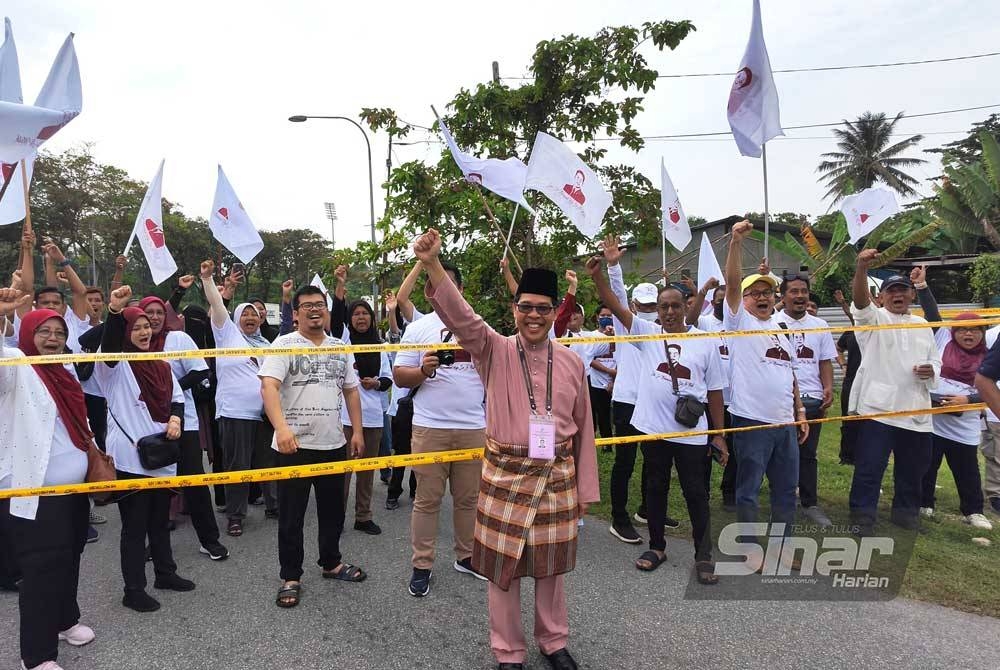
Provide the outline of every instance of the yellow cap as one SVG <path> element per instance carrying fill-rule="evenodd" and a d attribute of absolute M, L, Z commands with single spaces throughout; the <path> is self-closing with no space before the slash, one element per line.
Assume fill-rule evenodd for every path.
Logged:
<path fill-rule="evenodd" d="M 773 276 L 757 274 L 755 273 L 744 278 L 741 284 L 741 292 L 745 292 L 748 288 L 758 281 L 762 281 L 769 284 L 772 288 L 776 290 L 778 286 L 778 281 Z"/>

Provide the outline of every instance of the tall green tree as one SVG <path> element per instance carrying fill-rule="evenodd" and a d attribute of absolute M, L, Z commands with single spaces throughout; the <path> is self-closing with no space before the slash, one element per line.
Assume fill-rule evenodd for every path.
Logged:
<path fill-rule="evenodd" d="M 917 195 L 914 186 L 919 182 L 903 169 L 926 163 L 923 159 L 902 156 L 905 152 L 915 147 L 923 139 L 923 135 L 914 135 L 898 142 L 892 143 L 895 126 L 904 115 L 901 111 L 890 122 L 884 113 L 865 112 L 854 121 L 844 121 L 844 127 L 833 129 L 839 151 L 822 154 L 823 160 L 816 169 L 821 175 L 820 180 L 829 189 L 823 198 L 833 198 L 834 205 L 849 194 L 871 187 L 880 181 L 903 196 Z"/>
<path fill-rule="evenodd" d="M 646 52 L 675 48 L 695 27 L 688 21 L 662 21 L 633 26 L 607 27 L 592 36 L 569 35 L 539 43 L 530 59 L 530 80 L 516 86 L 494 81 L 458 91 L 447 106 L 446 121 L 460 148 L 478 156 L 527 159 L 536 132 L 543 131 L 576 145 L 579 155 L 596 169 L 615 201 L 603 220 L 607 231 L 638 236 L 660 227 L 659 190 L 631 166 L 607 162 L 607 144 L 598 140 L 615 137 L 621 146 L 638 152 L 645 144 L 634 124 L 646 94 L 654 88 L 659 73 L 647 62 Z M 504 249 L 500 234 L 489 220 L 484 199 L 506 235 L 516 206 L 467 184 L 445 148 L 439 161 L 431 165 L 413 161 L 395 168 L 389 176 L 387 212 L 379 224 L 386 241 L 376 246 L 359 244 L 359 257 L 383 273 L 391 272 L 415 234 L 433 225 L 443 233 L 448 254 L 472 270 L 466 285 L 483 294 L 477 306 L 497 308 L 487 316 L 501 321 L 504 311 L 496 300 L 506 292 L 496 266 Z M 540 196 L 529 196 L 538 218 L 519 212 L 510 241 L 515 255 L 526 265 L 545 265 L 559 269 L 592 244 L 568 223 L 556 207 Z M 371 127 L 397 136 L 407 131 L 392 109 L 364 109 L 360 117 Z"/>
<path fill-rule="evenodd" d="M 945 177 L 936 189 L 935 213 L 955 235 L 974 241 L 981 237 L 985 238 L 994 249 L 1000 250 L 1000 143 L 995 135 L 983 129 L 979 134 L 981 157 L 968 163 L 952 163 L 945 166 Z"/>

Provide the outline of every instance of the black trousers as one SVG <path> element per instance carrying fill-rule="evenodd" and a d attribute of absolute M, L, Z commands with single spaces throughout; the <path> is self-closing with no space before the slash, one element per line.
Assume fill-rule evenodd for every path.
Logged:
<path fill-rule="evenodd" d="M 262 421 L 257 420 L 237 419 L 222 417 L 218 420 L 226 473 L 251 469 L 253 457 L 256 446 L 256 436 Z M 243 520 L 247 515 L 250 484 L 242 483 L 226 484 L 226 516 L 230 519 Z"/>
<path fill-rule="evenodd" d="M 208 486 L 191 486 L 180 489 L 184 499 L 184 504 L 201 545 L 207 546 L 218 542 L 220 533 L 212 506 L 211 492 Z M 177 465 L 177 476 L 183 476 L 204 474 L 203 456 L 198 431 L 184 431 L 180 441 L 180 459 Z"/>
<path fill-rule="evenodd" d="M 810 424 L 809 428 L 810 432 L 806 442 L 800 445 L 799 464 L 799 477 L 798 484 L 800 504 L 804 508 L 816 506 L 818 502 L 818 445 L 823 424 Z M 806 416 L 807 420 L 820 419 L 824 411 L 817 407 L 812 409 L 807 409 Z"/>
<path fill-rule="evenodd" d="M 735 441 L 731 436 L 727 441 L 729 456 L 727 463 L 723 470 L 720 486 L 724 504 L 735 505 L 736 480 L 736 474 Z M 726 406 L 724 413 L 724 424 L 723 428 L 728 429 L 732 427 L 732 418 Z M 705 471 L 705 487 L 710 489 L 712 470 L 711 461 Z M 707 418 L 710 429 L 716 429 L 709 414 Z"/>
<path fill-rule="evenodd" d="M 251 460 L 251 469 L 269 469 L 275 467 L 277 453 L 272 447 L 274 430 L 269 420 L 265 419 L 258 425 L 255 435 L 254 449 Z M 249 486 L 249 500 L 256 500 L 263 496 L 266 510 L 276 512 L 278 507 L 275 481 L 269 482 L 252 482 Z"/>
<path fill-rule="evenodd" d="M 874 524 L 877 517 L 877 509 L 882 481 L 891 453 L 894 461 L 894 492 L 891 515 L 892 521 L 907 528 L 917 523 L 922 491 L 922 481 L 930 464 L 933 449 L 931 433 L 914 431 L 887 425 L 875 420 L 866 420 L 860 430 L 860 439 L 854 452 L 855 464 L 849 499 L 852 521 L 866 525 Z"/>
<path fill-rule="evenodd" d="M 590 386 L 589 391 L 591 402 L 593 419 L 596 432 L 603 438 L 609 438 L 614 436 L 612 425 L 611 406 L 611 395 L 606 389 Z"/>
<path fill-rule="evenodd" d="M 646 492 L 650 549 L 664 551 L 666 546 L 664 532 L 667 502 L 670 484 L 671 466 L 676 466 L 679 480 L 692 524 L 692 536 L 694 541 L 696 561 L 712 561 L 712 544 L 709 531 L 710 525 L 709 496 L 705 482 L 706 472 L 710 467 L 707 457 L 708 445 L 696 446 L 664 441 L 654 441 L 642 443 L 646 474 Z"/>
<path fill-rule="evenodd" d="M 58 633 L 70 628 L 79 622 L 80 612 L 77 601 L 80 561 L 86 540 L 89 512 L 88 496 L 80 495 L 40 497 L 35 521 L 9 515 L 10 500 L 0 501 L 0 524 L 14 541 L 14 554 L 21 571 L 22 579 L 19 590 L 20 642 L 21 659 L 26 667 L 34 667 L 48 661 L 56 661 L 58 653 Z"/>
<path fill-rule="evenodd" d="M 279 550 L 280 576 L 285 581 L 297 581 L 302 577 L 304 554 L 304 522 L 310 495 L 310 487 L 315 490 L 318 523 L 319 565 L 326 570 L 333 570 L 341 561 L 339 542 L 343 530 L 345 514 L 344 495 L 344 474 L 282 480 L 278 482 L 279 518 L 278 540 Z M 306 466 L 315 464 L 342 461 L 346 459 L 347 446 L 338 449 L 328 450 L 301 449 L 291 454 L 277 454 L 278 467 L 295 466 Z"/>
<path fill-rule="evenodd" d="M 176 574 L 176 565 L 173 559 L 168 527 L 171 492 L 168 488 L 124 492 L 118 500 L 121 523 L 120 558 L 125 591 L 145 591 L 147 584 L 145 569 L 147 537 L 155 573 L 158 578 Z M 117 479 L 139 479 L 145 476 L 117 471 Z"/>
<path fill-rule="evenodd" d="M 411 454 L 412 424 L 412 413 L 408 410 L 404 410 L 403 416 L 396 415 L 391 418 L 392 441 L 393 451 L 395 455 Z M 392 469 L 387 495 L 389 499 L 398 499 L 403 492 L 402 483 L 406 467 L 400 466 Z M 410 497 L 414 497 L 416 489 L 416 478 L 411 468 L 409 483 Z"/>
<path fill-rule="evenodd" d="M 612 521 L 614 525 L 631 525 L 631 520 L 627 509 L 629 486 L 629 481 L 633 473 L 639 442 L 615 445 L 615 457 L 610 479 L 610 493 L 612 508 Z M 641 435 L 630 423 L 635 405 L 618 402 L 613 402 L 615 433 L 615 437 Z M 644 461 L 641 471 L 641 500 L 638 511 L 642 515 L 646 510 L 646 466 Z"/>
<path fill-rule="evenodd" d="M 983 513 L 984 503 L 981 476 L 978 463 L 978 445 L 967 445 L 935 435 L 932 439 L 933 450 L 930 465 L 922 481 L 922 496 L 921 507 L 935 508 L 935 488 L 939 469 L 943 460 L 947 459 L 948 465 L 953 475 L 960 501 L 960 511 L 963 516 Z"/>
<path fill-rule="evenodd" d="M 108 418 L 106 401 L 103 397 L 85 394 L 85 402 L 89 423 L 94 436 L 95 442 L 102 451 L 106 451 L 106 444 L 107 422 Z"/>

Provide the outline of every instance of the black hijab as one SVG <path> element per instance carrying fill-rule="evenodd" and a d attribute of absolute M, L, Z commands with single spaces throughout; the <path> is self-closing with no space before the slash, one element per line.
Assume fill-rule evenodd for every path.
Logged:
<path fill-rule="evenodd" d="M 350 336 L 351 343 L 356 345 L 367 344 L 381 344 L 382 340 L 379 336 L 372 307 L 365 301 L 358 300 L 348 305 L 346 323 Z M 358 353 L 354 355 L 359 378 L 378 378 L 381 367 L 381 353 L 375 352 L 373 353 Z M 359 331 L 354 328 L 353 321 L 353 314 L 359 306 L 368 312 L 370 319 L 370 327 L 365 331 Z"/>
<path fill-rule="evenodd" d="M 211 349 L 215 348 L 214 336 L 210 327 L 208 314 L 206 310 L 200 306 L 193 304 L 189 304 L 183 310 L 185 332 L 191 337 L 199 349 Z"/>

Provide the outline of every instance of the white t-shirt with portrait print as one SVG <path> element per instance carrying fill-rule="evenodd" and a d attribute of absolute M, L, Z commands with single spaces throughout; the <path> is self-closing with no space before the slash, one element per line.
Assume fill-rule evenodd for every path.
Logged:
<path fill-rule="evenodd" d="M 217 387 L 216 392 L 216 418 L 225 418 L 262 421 L 263 405 L 258 374 L 262 360 L 267 350 L 262 347 L 261 356 L 249 357 L 216 357 L 216 365 Z M 231 319 L 227 319 L 221 327 L 212 326 L 217 348 L 247 348 L 251 346 Z"/>
<path fill-rule="evenodd" d="M 341 408 L 343 404 L 343 389 L 357 388 L 359 383 L 354 367 L 353 354 L 272 354 L 263 359 L 258 376 L 276 379 L 281 382 L 279 391 L 282 411 L 286 422 L 297 438 L 301 449 L 327 451 L 344 447 L 346 441 L 341 420 Z M 305 348 L 318 346 L 297 331 L 278 337 L 273 344 L 273 348 Z M 320 346 L 328 347 L 344 345 L 343 341 L 328 335 Z M 272 448 L 277 451 L 277 435 L 272 441 Z M 257 390 L 259 396 L 261 383 L 258 379 Z"/>
<path fill-rule="evenodd" d="M 831 332 L 823 333 L 789 334 L 796 351 L 794 366 L 800 394 L 819 400 L 823 399 L 823 387 L 818 364 L 823 361 L 831 361 L 837 358 L 836 348 Z M 824 320 L 806 313 L 802 319 L 796 320 L 784 311 L 775 313 L 775 317 L 779 323 L 783 323 L 790 329 L 828 328 L 829 324 Z"/>
<path fill-rule="evenodd" d="M 681 425 L 674 419 L 678 396 L 674 394 L 668 352 L 673 358 L 673 370 L 677 380 L 679 394 L 693 396 L 703 403 L 707 402 L 708 391 L 722 390 L 726 384 L 718 353 L 718 340 L 714 338 L 687 339 L 628 342 L 621 346 L 633 346 L 638 350 L 637 363 L 639 369 L 637 397 L 631 423 L 637 430 L 645 434 L 708 430 L 707 410 L 694 428 Z M 654 335 L 663 333 L 660 325 L 633 318 L 630 335 Z M 706 445 L 709 439 L 704 434 L 695 436 L 671 438 L 670 442 L 691 445 Z M 687 331 L 694 333 L 703 332 L 693 327 Z"/>
<path fill-rule="evenodd" d="M 731 403 L 731 362 L 728 339 L 723 334 L 725 331 L 723 322 L 715 317 L 714 313 L 710 314 L 699 316 L 697 326 L 700 331 L 719 333 L 718 352 L 720 361 L 721 369 L 726 379 L 726 385 L 723 391 L 723 403 L 728 408 Z"/>
<path fill-rule="evenodd" d="M 735 336 L 728 338 L 731 366 L 731 395 L 730 414 L 762 423 L 786 423 L 794 420 L 794 385 L 793 366 L 794 352 L 788 336 L 782 332 L 777 319 L 772 315 L 766 319 L 760 319 L 747 312 L 741 300 L 735 313 L 731 310 L 727 301 L 723 308 L 725 329 L 729 331 L 778 330 L 774 335 Z"/>
<path fill-rule="evenodd" d="M 476 430 L 486 428 L 484 400 L 485 394 L 483 385 L 475 366 L 468 353 L 463 350 L 454 350 L 455 365 L 438 367 L 435 377 L 424 380 L 413 402 L 413 425 L 430 428 Z M 432 313 L 409 325 L 402 339 L 402 343 L 426 343 L 429 351 L 434 351 L 450 332 L 436 313 Z M 400 351 L 396 357 L 395 366 L 419 368 L 426 351 Z M 452 337 L 449 342 L 456 341 Z"/>

